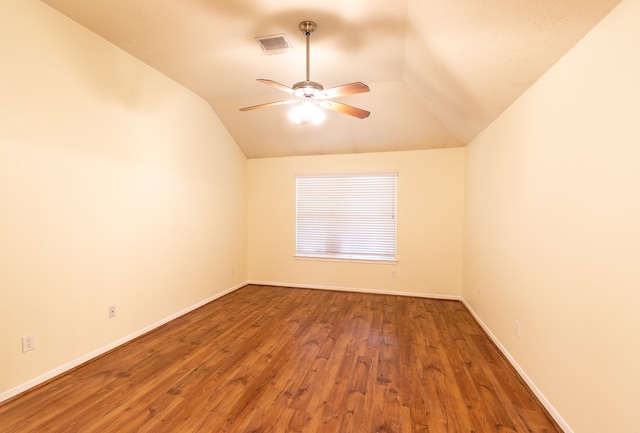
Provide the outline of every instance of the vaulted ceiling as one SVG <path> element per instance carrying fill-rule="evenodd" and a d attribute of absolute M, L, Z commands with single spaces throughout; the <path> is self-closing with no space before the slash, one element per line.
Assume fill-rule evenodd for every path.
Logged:
<path fill-rule="evenodd" d="M 293 0 L 41 0 L 206 99 L 248 158 L 460 147 L 466 145 L 541 76 L 621 0 Z M 371 92 L 340 97 L 334 100 L 371 111 L 369 118 L 359 119 L 328 110 L 326 120 L 320 125 L 294 126 L 287 116 L 291 104 L 240 113 L 241 107 L 288 99 L 292 96 L 256 81 L 260 77 L 290 86 L 306 78 L 305 40 L 297 25 L 304 20 L 314 20 L 319 27 L 311 37 L 311 80 L 322 83 L 327 88 L 359 80 L 369 85 Z M 293 47 L 281 54 L 265 55 L 255 38 L 284 33 Z"/>

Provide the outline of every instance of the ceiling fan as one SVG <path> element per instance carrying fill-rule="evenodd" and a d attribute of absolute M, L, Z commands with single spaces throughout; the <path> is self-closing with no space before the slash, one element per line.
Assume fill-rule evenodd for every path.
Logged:
<path fill-rule="evenodd" d="M 297 124 L 318 123 L 324 119 L 324 114 L 318 107 L 328 109 L 362 119 L 369 116 L 371 112 L 341 103 L 329 100 L 331 98 L 361 93 L 370 92 L 369 87 L 364 83 L 356 82 L 326 89 L 319 83 L 310 80 L 310 37 L 317 28 L 316 22 L 311 21 L 304 21 L 299 24 L 299 28 L 306 37 L 306 79 L 289 87 L 274 81 L 265 79 L 256 79 L 262 83 L 274 87 L 295 97 L 296 99 L 285 100 L 241 108 L 240 112 L 286 104 L 301 103 L 288 116 Z"/>

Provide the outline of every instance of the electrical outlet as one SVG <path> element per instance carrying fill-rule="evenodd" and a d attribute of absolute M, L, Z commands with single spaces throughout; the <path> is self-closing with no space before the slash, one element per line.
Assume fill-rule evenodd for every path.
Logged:
<path fill-rule="evenodd" d="M 35 349 L 35 335 L 33 334 L 27 334 L 22 337 L 22 349 L 23 353 Z"/>
<path fill-rule="evenodd" d="M 116 306 L 110 306 L 108 309 L 108 318 L 114 318 L 116 315 Z"/>
<path fill-rule="evenodd" d="M 235 276 L 237 272 L 237 268 L 236 266 L 232 266 L 231 271 L 231 275 L 234 276 Z"/>
<path fill-rule="evenodd" d="M 514 320 L 514 333 L 517 338 L 520 338 L 520 322 L 516 320 L 515 322 Z"/>

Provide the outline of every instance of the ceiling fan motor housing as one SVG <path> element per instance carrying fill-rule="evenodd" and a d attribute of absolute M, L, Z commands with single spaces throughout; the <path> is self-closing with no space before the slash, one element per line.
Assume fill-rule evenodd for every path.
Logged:
<path fill-rule="evenodd" d="M 300 97 L 307 96 L 313 96 L 320 92 L 324 90 L 324 87 L 319 83 L 311 81 L 306 80 L 301 82 L 295 83 L 292 87 L 296 92 L 296 96 Z"/>

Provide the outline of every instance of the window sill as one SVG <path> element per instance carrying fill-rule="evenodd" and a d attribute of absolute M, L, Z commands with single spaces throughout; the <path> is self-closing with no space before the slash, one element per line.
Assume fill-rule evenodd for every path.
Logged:
<path fill-rule="evenodd" d="M 393 259 L 373 258 L 357 258 L 350 256 L 322 256 L 300 255 L 294 255 L 294 259 L 298 260 L 315 261 L 342 262 L 360 263 L 383 264 L 393 265 L 398 263 L 397 257 Z"/>

